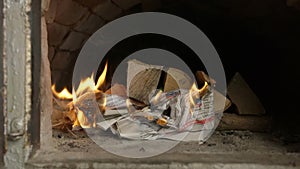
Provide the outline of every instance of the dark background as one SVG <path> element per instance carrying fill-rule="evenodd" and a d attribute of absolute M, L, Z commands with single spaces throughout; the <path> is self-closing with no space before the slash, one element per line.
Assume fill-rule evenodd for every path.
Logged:
<path fill-rule="evenodd" d="M 268 115 L 271 115 L 273 120 L 273 132 L 280 136 L 284 135 L 289 141 L 298 140 L 300 131 L 300 117 L 298 107 L 298 89 L 299 83 L 298 58 L 300 54 L 300 10 L 291 7 L 287 7 L 286 1 L 280 0 L 267 0 L 263 1 L 255 0 L 250 1 L 244 0 L 183 0 L 159 10 L 159 12 L 169 13 L 186 19 L 196 25 L 204 32 L 214 45 L 223 63 L 228 83 L 236 71 L 240 73 L 260 99 L 266 109 Z M 125 40 L 124 43 L 119 44 L 108 53 L 107 57 L 118 63 L 126 53 L 130 55 L 134 50 L 148 47 L 160 47 L 176 53 L 185 61 L 189 62 L 193 70 L 201 69 L 201 62 L 193 57 L 193 53 L 169 39 L 164 37 L 146 36 L 140 36 Z M 137 6 L 132 9 L 132 12 L 139 12 L 141 7 Z M 134 46 L 133 50 L 127 50 Z M 111 67 L 117 66 L 112 64 Z"/>
<path fill-rule="evenodd" d="M 273 128 L 275 132 L 285 135 L 291 140 L 295 138 L 296 133 L 300 134 L 300 129 L 299 125 L 300 119 L 298 104 L 299 77 L 298 58 L 300 54 L 300 11 L 286 6 L 286 1 L 278 0 L 270 0 L 260 1 L 254 0 L 250 1 L 242 0 L 237 2 L 232 0 L 210 1 L 206 1 L 183 1 L 180 5 L 169 8 L 162 11 L 182 17 L 197 25 L 209 38 L 218 52 L 223 63 L 225 69 L 228 82 L 236 72 L 240 72 L 250 86 L 255 92 L 265 107 L 268 114 L 272 115 L 273 119 Z"/>

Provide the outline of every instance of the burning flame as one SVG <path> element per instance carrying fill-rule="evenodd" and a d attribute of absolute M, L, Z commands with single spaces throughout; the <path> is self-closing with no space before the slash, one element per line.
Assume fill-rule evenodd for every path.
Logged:
<path fill-rule="evenodd" d="M 157 101 L 158 103 L 160 96 L 161 98 L 162 92 L 163 94 L 162 90 L 159 90 L 151 101 L 152 103 L 157 104 Z"/>
<path fill-rule="evenodd" d="M 96 86 L 96 89 L 99 89 L 103 83 L 104 83 L 107 72 L 107 61 L 104 68 L 104 69 L 102 73 L 98 79 Z"/>
<path fill-rule="evenodd" d="M 57 92 L 56 89 L 55 83 L 54 86 L 53 84 L 51 88 L 52 90 L 52 91 L 55 96 L 56 97 L 62 99 L 72 99 L 73 97 L 73 95 L 68 91 L 66 87 L 60 92 Z"/>
<path fill-rule="evenodd" d="M 92 123 L 91 123 L 88 118 L 84 115 L 84 112 L 78 109 L 77 110 L 77 118 L 73 125 L 73 128 L 77 126 L 81 126 L 83 128 L 87 128 L 96 127 L 95 119 Z"/>
<path fill-rule="evenodd" d="M 105 79 L 107 72 L 107 67 L 108 63 L 107 62 L 103 71 L 97 81 L 97 83 L 95 83 L 94 78 L 94 74 L 87 78 L 82 80 L 81 81 L 76 91 L 75 90 L 73 87 L 72 95 L 65 87 L 61 92 L 58 92 L 57 93 L 55 84 L 53 85 L 52 86 L 52 91 L 55 96 L 56 97 L 62 99 L 73 99 L 74 102 L 76 99 L 76 95 L 80 95 L 88 91 L 91 91 L 98 92 L 100 87 L 102 86 L 105 81 Z"/>
<path fill-rule="evenodd" d="M 102 86 L 105 81 L 105 79 L 107 72 L 107 62 L 103 71 L 99 77 L 96 84 L 95 83 L 94 78 L 94 74 L 90 75 L 92 76 L 87 78 L 83 80 L 82 79 L 76 91 L 76 95 L 80 95 L 88 91 L 90 91 L 99 92 L 99 88 Z"/>
<path fill-rule="evenodd" d="M 199 89 L 197 88 L 196 83 L 193 83 L 193 84 L 190 90 L 190 103 L 193 105 L 195 105 L 194 99 L 197 98 L 198 98 L 204 95 L 208 88 L 208 84 L 205 80 L 203 87 Z"/>
<path fill-rule="evenodd" d="M 103 71 L 97 80 L 96 84 L 94 78 L 94 73 L 89 77 L 80 81 L 80 83 L 77 89 L 75 90 L 74 86 L 72 90 L 72 95 L 65 87 L 61 92 L 57 92 L 55 84 L 51 88 L 54 95 L 56 97 L 60 99 L 73 99 L 72 102 L 73 106 L 76 103 L 77 99 L 77 97 L 79 97 L 87 92 L 92 92 L 96 93 L 100 92 L 99 88 L 104 84 L 107 72 L 108 63 L 106 62 L 105 66 Z M 83 111 L 79 110 L 81 109 L 76 108 L 76 113 L 77 117 L 73 123 L 73 128 L 79 126 L 83 128 L 89 128 L 94 127 L 97 125 L 95 123 L 91 122 L 90 121 L 86 116 Z M 106 104 L 106 98 L 104 98 L 102 107 L 103 106 L 104 108 Z"/>
<path fill-rule="evenodd" d="M 105 95 L 103 95 L 102 100 L 101 98 L 100 102 L 98 102 L 100 110 L 102 113 L 105 112 L 106 109 L 107 99 Z"/>
<path fill-rule="evenodd" d="M 105 78 L 107 73 L 107 62 L 103 71 L 97 81 L 97 83 L 95 83 L 94 78 L 94 74 L 93 74 L 89 77 L 81 81 L 75 93 L 75 89 L 73 87 L 73 103 L 76 103 L 77 99 L 77 96 L 79 96 L 87 92 L 92 92 L 96 93 L 100 91 L 99 89 L 103 84 L 105 82 Z M 84 112 L 78 109 L 77 112 L 77 119 L 76 123 L 73 124 L 73 127 L 78 125 L 79 123 L 82 128 L 87 128 L 96 127 L 96 124 L 94 119 L 92 124 L 86 116 L 85 116 Z M 99 111 L 101 111 L 105 110 L 106 102 L 106 97 L 104 97 L 103 103 L 100 107 L 100 109 L 104 109 Z"/>
<path fill-rule="evenodd" d="M 77 97 L 78 96 L 79 96 L 87 92 L 92 91 L 98 91 L 98 90 L 95 84 L 94 79 L 94 74 L 92 74 L 91 77 L 89 77 L 83 80 L 81 80 L 79 85 L 75 93 Z M 75 97 L 74 100 L 76 99 Z"/>
<path fill-rule="evenodd" d="M 92 76 L 87 78 L 83 80 L 82 79 L 79 85 L 77 91 L 76 89 L 76 94 L 79 93 L 80 93 L 86 90 L 92 90 L 96 92 L 100 90 L 97 90 L 101 87 L 105 80 L 106 75 L 107 71 L 107 61 L 106 63 L 103 71 L 99 77 L 96 84 L 95 85 L 94 77 L 94 73 L 91 75 Z"/>

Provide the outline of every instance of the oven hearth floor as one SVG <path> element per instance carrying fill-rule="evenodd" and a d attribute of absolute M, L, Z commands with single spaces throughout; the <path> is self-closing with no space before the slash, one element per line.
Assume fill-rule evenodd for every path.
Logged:
<path fill-rule="evenodd" d="M 199 145 L 198 142 L 184 142 L 180 143 L 174 148 L 170 152 L 202 153 L 223 152 L 255 152 L 259 153 L 263 152 L 276 153 L 289 153 L 300 152 L 300 144 L 288 144 L 275 137 L 270 134 L 264 133 L 256 133 L 248 131 L 216 131 L 207 142 L 202 145 Z M 83 152 L 104 151 L 95 143 L 94 143 L 84 131 L 79 131 L 75 132 L 78 138 L 75 137 L 69 133 L 62 132 L 58 130 L 53 130 L 53 136 L 55 147 L 58 151 L 67 152 Z M 113 141 L 121 140 L 119 138 L 113 135 L 106 131 L 107 135 L 100 135 L 103 137 L 107 137 L 107 139 L 102 139 L 109 144 L 112 144 L 112 140 Z"/>
<path fill-rule="evenodd" d="M 141 167 L 146 168 L 189 168 L 215 168 L 221 166 L 225 168 L 300 168 L 300 146 L 299 142 L 295 143 L 287 143 L 276 137 L 270 134 L 264 133 L 257 133 L 246 131 L 216 131 L 205 144 L 199 145 L 198 142 L 182 142 L 172 149 L 167 152 L 160 155 L 148 158 L 144 158 L 136 159 L 117 156 L 105 151 L 96 144 L 86 135 L 84 131 L 76 131 L 77 138 L 70 134 L 55 130 L 54 129 L 53 134 L 54 149 L 50 151 L 39 151 L 33 159 L 28 164 L 28 168 L 54 168 L 69 167 L 74 168 L 80 166 L 83 168 L 127 168 L 137 168 Z M 101 136 L 107 138 L 107 144 L 113 145 L 113 139 L 118 142 L 118 138 L 114 138 L 109 134 Z"/>

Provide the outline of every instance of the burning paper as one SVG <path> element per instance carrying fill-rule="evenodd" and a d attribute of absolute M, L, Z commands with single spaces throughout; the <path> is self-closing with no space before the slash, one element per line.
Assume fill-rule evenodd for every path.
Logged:
<path fill-rule="evenodd" d="M 115 110 L 119 116 L 113 119 L 107 120 L 96 124 L 107 130 L 111 126 L 115 124 L 116 129 L 115 131 L 119 136 L 123 138 L 145 140 L 152 140 L 161 138 L 168 139 L 179 140 L 190 132 L 197 132 L 198 139 L 194 137 L 192 140 L 203 140 L 209 136 L 204 130 L 210 131 L 214 128 L 215 124 L 213 123 L 215 119 L 215 115 L 213 112 L 213 93 L 210 89 L 202 98 L 196 98 L 194 103 L 196 104 L 190 106 L 190 91 L 186 90 L 177 90 L 165 93 L 159 92 L 159 97 L 156 95 L 152 97 L 150 105 L 141 110 L 137 110 L 132 113 L 126 112 L 126 109 Z M 204 132 L 200 138 L 199 133 Z"/>
<path fill-rule="evenodd" d="M 210 135 L 215 128 L 219 118 L 217 114 L 213 111 L 213 87 L 205 81 L 203 86 L 199 89 L 194 83 L 190 89 L 178 89 L 166 92 L 157 89 L 150 92 L 148 102 L 136 100 L 140 97 L 136 94 L 134 99 L 114 94 L 107 94 L 99 90 L 105 80 L 105 76 L 107 69 L 107 64 L 96 84 L 92 76 L 82 81 L 76 91 L 74 89 L 71 95 L 66 89 L 60 93 L 54 92 L 54 96 L 69 99 L 72 97 L 72 101 L 69 105 L 71 111 L 75 113 L 77 118 L 74 120 L 73 127 L 74 128 L 79 126 L 83 128 L 93 128 L 109 132 L 108 128 L 115 134 L 123 138 L 141 140 L 151 140 L 160 139 L 205 141 Z M 142 97 L 145 101 L 145 96 Z"/>

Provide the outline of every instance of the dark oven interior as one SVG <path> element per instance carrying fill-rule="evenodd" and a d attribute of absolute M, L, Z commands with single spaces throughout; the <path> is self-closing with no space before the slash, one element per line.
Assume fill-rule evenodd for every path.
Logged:
<path fill-rule="evenodd" d="M 227 83 L 231 81 L 236 72 L 240 73 L 261 102 L 265 109 L 271 128 L 268 132 L 277 135 L 284 135 L 285 141 L 293 142 L 296 134 L 299 130 L 299 125 L 295 125 L 299 118 L 299 114 L 289 105 L 293 102 L 284 96 L 288 92 L 283 90 L 284 83 L 295 83 L 293 75 L 287 72 L 292 69 L 288 59 L 300 54 L 297 46 L 300 38 L 300 12 L 296 8 L 287 6 L 286 2 L 282 0 L 250 1 L 223 0 L 219 1 L 177 0 L 127 0 L 105 0 L 101 1 L 85 0 L 51 0 L 49 8 L 45 14 L 48 34 L 48 56 L 50 63 L 52 84 L 56 84 L 56 90 L 60 91 L 65 87 L 72 92 L 72 74 L 76 60 L 83 45 L 93 33 L 107 23 L 122 16 L 140 12 L 152 11 L 172 14 L 184 18 L 202 30 L 216 48 L 224 67 Z M 194 72 L 205 69 L 202 63 L 189 48 L 173 39 L 160 35 L 147 34 L 132 37 L 122 41 L 109 51 L 105 60 L 109 62 L 106 89 L 110 87 L 109 82 L 113 72 L 120 62 L 135 51 L 148 48 L 161 48 L 177 54 L 190 68 Z M 99 77 L 105 63 L 101 63 L 97 76 Z M 229 113 L 235 113 L 234 104 L 228 109 Z M 65 137 L 60 132 L 54 133 L 54 137 Z M 73 142 L 70 147 L 76 148 Z M 63 145 L 72 143 L 59 143 Z"/>

